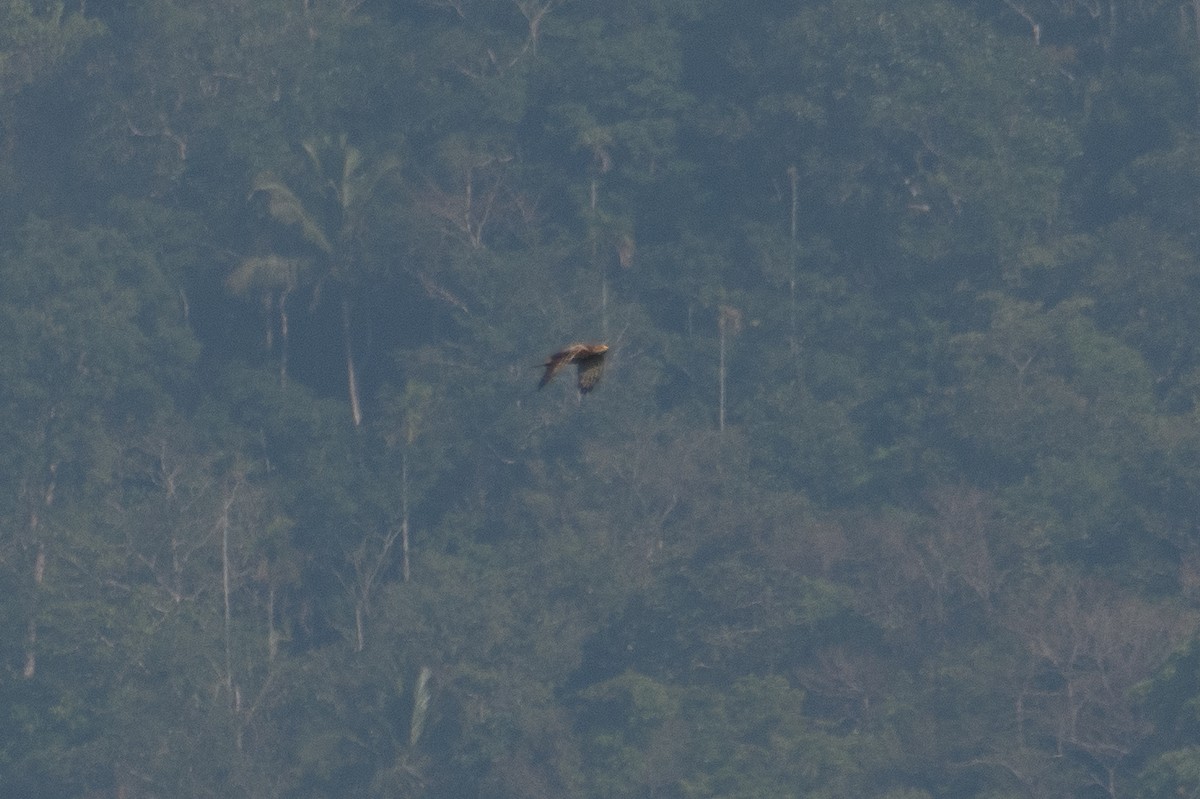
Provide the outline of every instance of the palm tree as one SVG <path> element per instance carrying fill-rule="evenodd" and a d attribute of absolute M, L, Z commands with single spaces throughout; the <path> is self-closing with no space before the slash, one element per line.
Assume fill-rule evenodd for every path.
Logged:
<path fill-rule="evenodd" d="M 306 141 L 302 146 L 319 190 L 303 198 L 284 181 L 269 171 L 260 173 L 253 179 L 251 196 L 266 196 L 268 213 L 274 220 L 299 232 L 310 253 L 304 260 L 308 268 L 276 269 L 283 259 L 246 259 L 231 278 L 230 285 L 263 286 L 279 295 L 281 342 L 286 357 L 286 298 L 291 289 L 286 280 L 306 280 L 315 305 L 331 294 L 340 305 L 341 328 L 348 393 L 354 425 L 361 425 L 362 414 L 352 340 L 354 310 L 352 300 L 354 283 L 362 279 L 362 239 L 368 219 L 367 212 L 375 199 L 381 181 L 401 166 L 398 157 L 387 156 L 368 162 L 357 148 L 349 144 L 344 133 L 335 139 L 327 136 Z M 237 283 L 239 272 L 247 273 Z M 258 279 L 250 279 L 250 273 L 258 274 Z"/>

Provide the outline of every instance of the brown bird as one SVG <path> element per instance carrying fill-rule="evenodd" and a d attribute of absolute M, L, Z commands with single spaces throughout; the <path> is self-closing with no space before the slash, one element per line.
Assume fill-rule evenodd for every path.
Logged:
<path fill-rule="evenodd" d="M 550 356 L 544 365 L 545 371 L 538 385 L 539 390 L 548 383 L 564 368 L 570 364 L 575 364 L 577 369 L 577 382 L 579 393 L 585 394 L 592 390 L 601 378 L 603 372 L 605 355 L 609 348 L 605 343 L 575 343 Z"/>

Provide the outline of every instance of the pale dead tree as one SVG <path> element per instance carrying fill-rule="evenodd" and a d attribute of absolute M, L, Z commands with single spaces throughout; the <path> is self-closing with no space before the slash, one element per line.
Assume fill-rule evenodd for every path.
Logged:
<path fill-rule="evenodd" d="M 995 523 L 994 512 L 985 493 L 973 487 L 946 488 L 935 491 L 931 498 L 935 513 L 929 530 L 920 543 L 923 554 L 922 561 L 930 582 L 943 597 L 960 586 L 964 586 L 981 600 L 990 612 L 996 590 L 1003 575 L 997 567 L 989 545 Z"/>
<path fill-rule="evenodd" d="M 631 266 L 636 246 L 630 222 L 605 211 L 601 206 L 600 192 L 602 179 L 614 168 L 614 152 L 616 140 L 611 128 L 600 123 L 584 110 L 578 109 L 572 115 L 571 123 L 577 130 L 573 148 L 590 156 L 588 193 L 587 232 L 589 263 L 598 275 L 600 284 L 601 333 L 605 338 L 609 335 L 608 326 L 609 287 L 607 264 L 609 258 L 600 256 L 602 251 L 607 252 L 608 243 L 613 242 L 616 249 L 618 261 L 625 268 Z"/>
<path fill-rule="evenodd" d="M 354 600 L 354 651 L 363 651 L 366 645 L 367 623 L 376 589 L 394 563 L 394 551 L 398 543 L 401 578 L 406 584 L 411 578 L 411 468 L 417 442 L 425 431 L 427 419 L 434 410 L 434 394 L 429 386 L 411 382 L 405 388 L 399 420 L 385 436 L 385 443 L 389 451 L 398 453 L 400 461 L 399 523 L 383 525 L 380 529 L 365 531 L 358 545 L 349 555 L 350 576 L 337 575 Z"/>
<path fill-rule="evenodd" d="M 208 589 L 200 576 L 220 528 L 219 521 L 208 524 L 210 509 L 218 492 L 211 471 L 212 459 L 184 452 L 165 439 L 131 442 L 121 456 L 129 473 L 157 488 L 159 496 L 145 508 L 121 508 L 127 519 L 122 526 L 125 533 L 125 556 L 151 577 L 155 591 L 151 595 L 151 607 L 163 618 L 170 616 L 179 605 L 193 601 Z M 128 464 L 143 464 L 140 468 Z"/>
<path fill-rule="evenodd" d="M 160 618 L 166 618 L 187 602 L 192 602 L 207 589 L 199 576 L 220 527 L 218 523 L 209 523 L 209 511 L 216 483 L 209 473 L 211 460 L 181 450 L 164 437 L 160 440 L 134 441 L 121 452 L 122 465 L 130 475 L 157 489 L 156 499 L 142 507 L 122 506 L 125 557 L 149 576 L 153 591 L 149 594 L 151 606 Z"/>
<path fill-rule="evenodd" d="M 411 383 L 405 388 L 402 422 L 397 435 L 390 435 L 386 438 L 389 447 L 399 447 L 401 460 L 400 515 L 399 531 L 401 547 L 401 572 L 403 582 L 408 583 L 411 577 L 410 556 L 411 523 L 410 518 L 410 458 L 419 437 L 425 430 L 427 419 L 434 405 L 433 390 L 427 385 Z"/>
<path fill-rule="evenodd" d="M 827 646 L 817 651 L 816 664 L 798 669 L 798 680 L 808 692 L 820 695 L 841 705 L 855 728 L 865 719 L 875 698 L 887 696 L 887 679 L 890 671 L 877 657 L 863 652 L 852 653 L 842 646 Z"/>
<path fill-rule="evenodd" d="M 228 709 L 236 725 L 233 743 L 241 749 L 243 732 L 270 701 L 279 682 L 276 656 L 281 637 L 276 621 L 276 588 L 298 577 L 298 565 L 271 552 L 270 539 L 285 533 L 284 521 L 268 493 L 255 483 L 251 466 L 239 461 L 230 467 L 222 452 L 194 448 L 175 430 L 161 430 L 122 442 L 111 459 L 115 484 L 142 487 L 132 493 L 115 492 L 109 504 L 114 529 L 124 537 L 111 552 L 124 565 L 97 575 L 94 565 L 79 558 L 71 563 L 78 573 L 93 575 L 107 588 L 123 590 L 138 609 L 132 613 L 138 624 L 125 630 L 134 645 L 126 647 L 127 670 L 143 672 L 142 655 L 151 641 L 182 626 L 203 636 L 185 656 L 207 663 L 211 682 L 205 693 L 213 704 Z M 251 636 L 260 636 L 259 652 L 247 652 Z M 266 650 L 266 668 L 247 668 L 248 663 L 263 664 L 262 651 Z"/>
<path fill-rule="evenodd" d="M 1004 775 L 1020 789 L 1019 795 L 1031 799 L 1060 799 L 1073 794 L 1076 787 L 1061 767 L 1060 759 L 1042 751 L 1026 747 L 1021 747 L 1014 750 L 975 758 L 956 764 L 951 764 L 953 768 L 978 772 L 983 771 Z"/>
<path fill-rule="evenodd" d="M 136 125 L 131 121 L 126 122 L 131 135 L 142 138 L 161 138 L 174 145 L 179 161 L 186 161 L 188 154 L 188 143 L 186 137 L 176 134 L 167 122 L 163 121 L 157 130 L 147 130 Z"/>
<path fill-rule="evenodd" d="M 456 66 L 457 71 L 464 76 L 476 82 L 481 82 L 493 78 L 501 72 L 502 67 L 494 50 L 486 47 L 481 54 L 477 55 L 473 64 L 461 60 Z"/>
<path fill-rule="evenodd" d="M 240 691 L 234 680 L 233 673 L 233 576 L 234 570 L 230 538 L 231 524 L 230 513 L 245 478 L 239 474 L 225 490 L 217 522 L 220 538 L 222 573 L 224 671 L 224 682 L 232 709 L 236 713 L 240 711 Z"/>
<path fill-rule="evenodd" d="M 221 565 L 223 672 L 222 684 L 228 695 L 229 707 L 236 721 L 234 744 L 238 751 L 243 751 L 245 732 L 274 695 L 279 673 L 276 657 L 281 636 L 276 625 L 275 596 L 281 573 L 286 572 L 287 565 L 270 563 L 268 557 L 258 548 L 256 538 L 273 522 L 264 492 L 255 486 L 244 465 L 239 465 L 227 476 L 220 478 L 209 502 L 216 502 L 214 531 L 219 538 Z M 246 657 L 237 645 L 239 629 L 254 628 L 237 609 L 264 602 L 259 592 L 264 584 L 267 588 L 266 602 L 258 607 L 266 614 L 265 646 L 268 667 L 264 670 L 246 668 Z"/>
<path fill-rule="evenodd" d="M 413 272 L 430 298 L 448 305 L 465 314 L 470 315 L 470 310 L 464 301 L 453 292 L 423 272 Z"/>
<path fill-rule="evenodd" d="M 402 581 L 407 584 L 411 577 L 410 554 L 410 518 L 409 487 L 409 469 L 407 449 L 402 457 L 401 474 L 401 520 L 399 528 L 401 543 L 401 565 Z"/>
<path fill-rule="evenodd" d="M 443 159 L 449 167 L 450 186 L 446 187 L 431 179 L 427 181 L 426 190 L 420 201 L 421 206 L 433 217 L 444 222 L 453 230 L 462 235 L 473 249 L 482 249 L 485 245 L 485 233 L 501 198 L 505 194 L 506 166 L 512 159 L 511 155 L 473 152 L 456 140 L 443 147 Z"/>
<path fill-rule="evenodd" d="M 372 532 L 364 535 L 359 545 L 348 557 L 353 573 L 353 581 L 338 576 L 354 598 L 355 652 L 364 651 L 366 644 L 366 620 L 370 612 L 376 586 L 383 572 L 390 562 L 390 555 L 393 545 L 403 533 L 407 542 L 407 528 L 402 526 L 386 527 L 382 532 Z"/>
<path fill-rule="evenodd" d="M 309 253 L 291 274 L 306 280 L 315 306 L 329 292 L 337 297 L 341 320 L 341 338 L 351 416 L 356 428 L 362 423 L 359 382 L 352 336 L 355 313 L 352 288 L 364 280 L 362 242 L 372 218 L 369 212 L 378 201 L 382 184 L 400 169 L 399 159 L 391 154 L 370 160 L 343 135 L 311 138 L 301 144 L 308 159 L 309 176 L 321 188 L 315 192 L 302 192 L 271 172 L 261 172 L 253 179 L 250 198 L 263 197 L 268 215 L 282 227 L 294 231 L 307 245 Z M 278 268 L 273 284 L 277 289 L 287 283 L 278 276 L 286 273 L 287 260 L 260 263 Z"/>
<path fill-rule="evenodd" d="M 149 439 L 132 443 L 119 456 L 128 475 L 158 488 L 145 502 L 120 507 L 126 533 L 126 557 L 151 575 L 162 600 L 151 598 L 150 605 L 161 622 L 177 614 L 181 606 L 195 606 L 202 595 L 219 593 L 221 600 L 219 655 L 213 654 L 210 658 L 231 711 L 241 711 L 241 687 L 235 678 L 235 596 L 242 587 L 248 544 L 242 519 L 246 479 L 245 471 L 237 470 L 227 479 L 214 478 L 215 458 L 180 449 L 165 439 L 156 443 Z M 210 566 L 215 548 L 220 564 L 219 578 L 213 574 Z"/>
<path fill-rule="evenodd" d="M 1001 368 L 992 370 L 995 382 L 990 384 L 986 394 L 993 406 L 1014 413 L 1027 413 L 1030 399 L 1037 398 L 1046 405 L 1048 396 L 1081 409 L 1083 400 L 1075 395 L 1061 373 L 1061 365 L 1068 356 L 1063 351 L 1067 327 L 1087 306 L 1087 300 L 1068 300 L 1048 309 L 1039 303 L 1027 302 L 989 293 L 986 298 L 994 303 L 992 318 L 987 331 L 966 333 L 955 337 L 955 344 L 961 354 L 976 364 L 993 359 Z"/>
<path fill-rule="evenodd" d="M 736 453 L 738 442 L 721 436 L 715 430 L 684 435 L 653 436 L 645 440 L 631 440 L 588 447 L 583 455 L 588 467 L 595 476 L 595 482 L 579 486 L 578 490 L 593 493 L 602 486 L 607 495 L 620 496 L 624 499 L 612 508 L 612 521 L 596 529 L 597 540 L 587 546 L 595 551 L 604 550 L 603 560 L 612 562 L 614 571 L 629 583 L 647 586 L 655 579 L 655 563 L 678 542 L 672 531 L 695 511 L 691 506 L 699 498 L 719 496 L 727 487 L 724 464 L 742 457 Z M 564 530 L 578 528 L 578 522 L 567 515 L 576 503 L 561 502 L 558 507 L 562 516 L 559 523 Z"/>
<path fill-rule="evenodd" d="M 564 0 L 512 0 L 528 24 L 528 34 L 526 42 L 517 58 L 528 52 L 536 52 L 543 20 L 554 8 L 561 5 Z"/>
<path fill-rule="evenodd" d="M 589 230 L 589 238 L 591 261 L 599 275 L 600 291 L 601 335 L 606 338 L 609 336 L 609 316 L 610 294 L 609 267 L 612 259 L 606 256 L 610 245 L 615 254 L 618 265 L 623 269 L 633 268 L 636 251 L 636 240 L 630 229 L 628 220 L 621 219 L 598 213 L 596 206 L 598 182 L 594 177 L 591 186 L 591 206 Z M 601 249 L 600 244 L 602 237 L 605 241 L 605 246 Z"/>
<path fill-rule="evenodd" d="M 42 511 L 50 509 L 53 505 L 57 482 L 57 461 L 50 463 L 43 480 L 34 487 L 27 482 L 22 484 L 22 492 L 29 500 L 26 540 L 32 550 L 32 574 L 34 593 L 34 603 L 27 622 L 25 656 L 22 674 L 27 679 L 31 679 L 36 675 L 37 663 L 37 645 L 38 635 L 37 600 L 44 584 L 47 561 L 46 544 L 42 527 Z"/>
<path fill-rule="evenodd" d="M 798 234 L 799 212 L 799 171 L 793 163 L 787 167 L 787 173 L 790 189 L 790 204 L 789 237 L 791 244 L 791 254 L 789 270 L 789 348 L 793 355 L 797 355 L 800 349 L 799 341 L 797 283 L 799 262 L 799 243 Z"/>
<path fill-rule="evenodd" d="M 1041 26 L 1027 10 L 1021 5 L 1011 0 L 1003 0 L 1005 4 L 1015 13 L 1021 17 L 1030 27 L 1033 40 L 1035 46 L 1040 45 L 1040 40 Z"/>
<path fill-rule="evenodd" d="M 187 167 L 188 149 L 188 136 L 186 132 L 179 134 L 167 119 L 179 111 L 177 106 L 173 111 L 165 111 L 158 116 L 158 121 L 135 122 L 134 117 L 147 115 L 127 110 L 126 127 L 130 137 L 130 157 L 144 158 L 151 164 L 154 184 L 150 191 L 156 195 L 166 191 L 180 179 Z"/>
<path fill-rule="evenodd" d="M 1194 626 L 1197 614 L 1163 603 L 1153 603 L 1131 596 L 1113 584 L 1052 572 L 1044 584 L 1021 592 L 1005 615 L 1004 624 L 1019 637 L 1043 674 L 1048 671 L 1057 676 L 1061 686 L 1023 694 L 1019 711 L 1026 716 L 1017 720 L 1021 727 L 1035 725 L 1053 737 L 1056 756 L 1074 758 L 1103 791 L 1116 798 L 1115 777 L 1122 764 L 1154 730 L 1137 701 L 1134 687 L 1151 676 Z"/>
<path fill-rule="evenodd" d="M 540 197 L 527 195 L 521 192 L 515 192 L 512 196 L 512 209 L 524 230 L 536 230 L 541 222 L 543 217 L 539 204 Z"/>
<path fill-rule="evenodd" d="M 884 515 L 860 520 L 850 529 L 850 551 L 846 561 L 862 563 L 864 567 L 856 581 L 855 604 L 860 613 L 884 629 L 893 630 L 910 630 L 915 627 L 937 625 L 940 630 L 945 619 L 945 609 L 938 596 L 930 591 L 928 572 L 921 560 L 920 553 L 914 542 L 912 519 Z"/>
<path fill-rule="evenodd" d="M 498 54 L 494 47 L 484 47 L 474 58 L 474 63 L 459 62 L 456 66 L 457 71 L 476 82 L 504 74 L 527 56 L 536 54 L 543 23 L 548 14 L 562 4 L 565 0 L 512 0 L 513 5 L 525 21 L 527 29 L 524 39 L 519 46 L 514 45 L 512 50 L 505 49 Z M 430 0 L 424 4 L 434 8 L 451 10 L 461 22 L 471 25 L 468 10 L 460 0 Z"/>

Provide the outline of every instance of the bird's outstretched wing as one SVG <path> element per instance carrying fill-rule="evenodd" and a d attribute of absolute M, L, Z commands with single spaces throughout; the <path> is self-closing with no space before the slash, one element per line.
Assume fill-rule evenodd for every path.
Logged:
<path fill-rule="evenodd" d="M 544 365 L 545 371 L 538 385 L 539 390 L 546 385 L 565 367 L 572 362 L 574 353 L 571 348 L 567 348 L 550 356 Z"/>
<path fill-rule="evenodd" d="M 609 348 L 607 344 L 587 343 L 575 343 L 551 355 L 544 365 L 545 371 L 538 385 L 539 389 L 545 386 L 564 368 L 573 363 L 577 366 L 578 387 L 581 393 L 586 393 L 593 389 L 603 373 L 604 357 Z"/>
<path fill-rule="evenodd" d="M 600 352 L 595 354 L 580 357 L 575 360 L 577 371 L 577 386 L 581 394 L 586 394 L 594 388 L 602 376 L 604 370 L 605 352 Z"/>

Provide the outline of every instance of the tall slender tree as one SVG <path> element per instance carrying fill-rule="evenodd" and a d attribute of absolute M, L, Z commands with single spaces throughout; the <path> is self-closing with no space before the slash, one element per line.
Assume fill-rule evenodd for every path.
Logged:
<path fill-rule="evenodd" d="M 268 214 L 277 222 L 298 232 L 306 246 L 310 268 L 300 271 L 306 278 L 315 305 L 331 294 L 338 307 L 348 396 L 353 423 L 356 427 L 363 423 L 358 370 L 354 353 L 355 293 L 364 280 L 363 238 L 368 222 L 368 213 L 377 198 L 381 182 L 399 169 L 400 161 L 396 155 L 385 155 L 371 161 L 343 135 L 308 139 L 302 146 L 307 159 L 308 177 L 315 179 L 315 189 L 307 196 L 271 172 L 258 173 L 253 182 L 251 195 L 266 196 Z M 249 262 L 244 262 L 239 273 L 249 268 Z M 252 264 L 276 263 L 259 259 Z"/>

